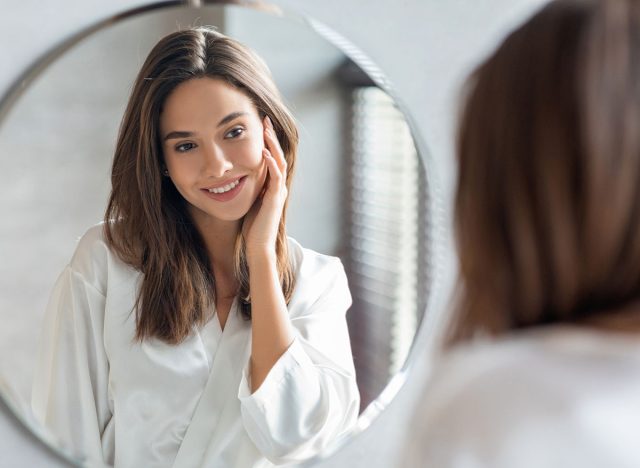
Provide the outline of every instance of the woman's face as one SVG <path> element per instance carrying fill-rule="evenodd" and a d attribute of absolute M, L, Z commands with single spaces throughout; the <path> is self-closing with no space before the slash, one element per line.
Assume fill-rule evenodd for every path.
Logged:
<path fill-rule="evenodd" d="M 256 108 L 247 96 L 234 87 L 219 79 L 209 78 L 196 78 L 179 84 L 166 100 L 160 119 L 160 129 L 165 163 L 170 177 L 178 191 L 188 203 L 190 212 L 195 222 L 200 225 L 218 221 L 237 221 L 247 213 L 261 191 L 264 184 L 267 171 L 262 155 L 264 144 L 264 127 Z"/>

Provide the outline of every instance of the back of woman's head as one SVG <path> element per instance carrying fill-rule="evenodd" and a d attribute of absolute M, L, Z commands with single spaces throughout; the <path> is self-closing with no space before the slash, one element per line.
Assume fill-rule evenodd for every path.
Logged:
<path fill-rule="evenodd" d="M 640 2 L 633 0 L 611 0 L 597 1 L 561 0 L 550 3 L 506 39 L 496 52 L 475 71 L 469 82 L 458 134 L 459 177 L 456 198 L 456 226 L 460 265 L 461 288 L 451 338 L 454 342 L 482 331 L 495 335 L 513 329 L 558 322 L 578 322 L 640 298 Z"/>

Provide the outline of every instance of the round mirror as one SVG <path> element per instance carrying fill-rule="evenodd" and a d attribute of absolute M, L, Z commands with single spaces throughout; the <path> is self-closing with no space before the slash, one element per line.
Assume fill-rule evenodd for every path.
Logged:
<path fill-rule="evenodd" d="M 427 304 L 430 285 L 427 177 L 407 120 L 384 85 L 358 53 L 341 39 L 312 22 L 286 15 L 270 5 L 251 8 L 228 5 L 210 5 L 196 8 L 171 7 L 130 14 L 83 37 L 36 74 L 29 75 L 28 86 L 5 97 L 0 114 L 0 176 L 4 196 L 0 199 L 1 229 L 0 302 L 4 325 L 0 331 L 0 379 L 11 383 L 11 393 L 16 404 L 28 411 L 34 369 L 47 300 L 56 278 L 70 260 L 78 239 L 89 227 L 101 221 L 110 188 L 110 170 L 118 128 L 134 78 L 151 47 L 164 35 L 190 25 L 214 25 L 218 30 L 255 50 L 266 62 L 300 128 L 300 143 L 287 220 L 288 234 L 306 247 L 341 259 L 346 271 L 353 302 L 347 317 L 362 411 L 376 413 L 385 405 L 377 398 L 404 363 Z"/>

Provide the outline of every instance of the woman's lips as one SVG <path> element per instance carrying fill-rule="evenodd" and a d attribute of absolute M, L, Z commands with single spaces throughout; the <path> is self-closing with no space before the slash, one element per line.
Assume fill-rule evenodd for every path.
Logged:
<path fill-rule="evenodd" d="M 202 192 L 208 197 L 214 200 L 222 202 L 230 201 L 238 195 L 242 189 L 244 185 L 246 180 L 246 176 L 242 176 L 239 180 L 237 185 L 233 188 L 223 193 L 214 193 L 209 191 L 209 189 L 201 189 Z"/>

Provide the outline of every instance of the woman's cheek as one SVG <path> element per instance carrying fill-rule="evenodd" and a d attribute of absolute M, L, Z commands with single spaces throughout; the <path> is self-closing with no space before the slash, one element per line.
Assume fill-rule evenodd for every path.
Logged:
<path fill-rule="evenodd" d="M 260 165 L 262 168 L 264 165 L 263 150 L 264 150 L 266 146 L 263 140 L 259 140 L 261 141 L 256 142 L 252 151 L 254 163 L 256 165 Z"/>

